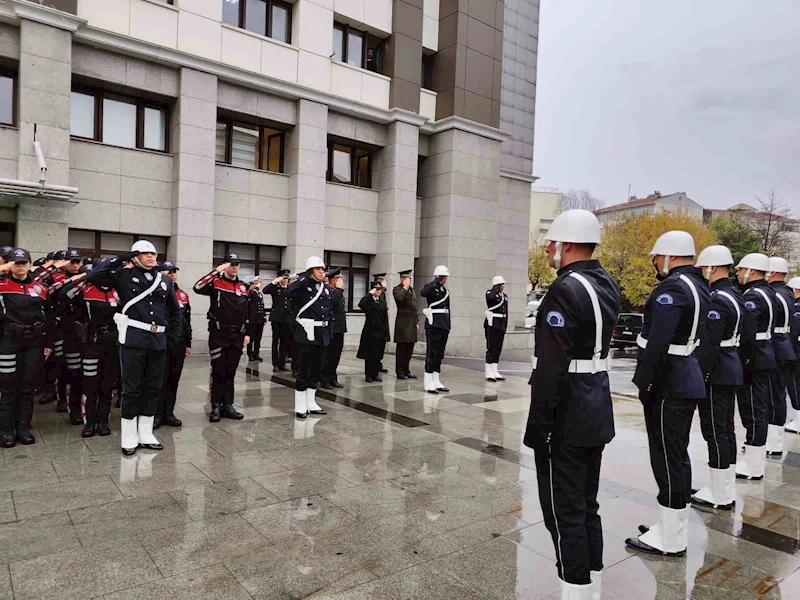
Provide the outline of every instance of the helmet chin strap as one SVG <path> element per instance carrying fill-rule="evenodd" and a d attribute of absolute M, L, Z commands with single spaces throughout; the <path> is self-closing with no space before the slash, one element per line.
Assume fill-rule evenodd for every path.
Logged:
<path fill-rule="evenodd" d="M 746 284 L 748 281 L 752 271 L 750 268 L 747 268 L 745 272 L 745 274 L 743 278 L 743 282 Z"/>
<path fill-rule="evenodd" d="M 711 266 L 707 266 L 705 272 L 705 277 L 707 280 L 711 280 L 710 279 L 712 272 L 713 267 Z"/>
<path fill-rule="evenodd" d="M 665 276 L 669 274 L 670 269 L 669 268 L 670 259 L 669 255 L 664 255 L 664 266 L 662 270 L 662 272 Z"/>
<path fill-rule="evenodd" d="M 138 256 L 136 256 L 132 258 L 132 262 L 138 267 L 147 270 L 147 266 L 146 268 L 139 259 Z"/>
<path fill-rule="evenodd" d="M 554 257 L 554 262 L 556 270 L 558 270 L 561 268 L 562 250 L 562 242 L 558 241 L 555 244 L 556 251 Z"/>

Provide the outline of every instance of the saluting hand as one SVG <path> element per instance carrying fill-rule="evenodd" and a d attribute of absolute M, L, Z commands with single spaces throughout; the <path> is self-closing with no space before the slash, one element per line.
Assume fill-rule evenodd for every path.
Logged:
<path fill-rule="evenodd" d="M 73 276 L 70 279 L 71 282 L 75 282 L 78 281 L 86 276 L 87 274 L 85 271 L 84 273 L 80 273 Z"/>
<path fill-rule="evenodd" d="M 63 260 L 58 260 L 54 262 L 55 267 L 58 269 L 62 268 L 66 266 L 70 263 L 70 261 L 65 259 L 61 259 Z"/>
<path fill-rule="evenodd" d="M 0 265 L 0 272 L 5 272 L 10 270 L 14 263 L 9 262 L 2 265 Z"/>
<path fill-rule="evenodd" d="M 215 269 L 217 273 L 221 273 L 227 269 L 230 265 L 231 264 L 226 262 L 221 264 Z"/>
<path fill-rule="evenodd" d="M 276 277 L 272 282 L 272 284 L 276 285 L 283 281 L 284 277 L 280 276 L 278 277 Z"/>

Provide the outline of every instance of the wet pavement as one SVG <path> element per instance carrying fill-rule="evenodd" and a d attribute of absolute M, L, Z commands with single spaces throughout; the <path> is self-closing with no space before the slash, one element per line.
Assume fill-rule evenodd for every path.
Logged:
<path fill-rule="evenodd" d="M 156 431 L 166 448 L 162 452 L 140 451 L 131 459 L 119 455 L 118 410 L 112 414 L 113 436 L 86 440 L 51 405 L 35 407 L 36 445 L 0 451 L 0 600 L 103 598 L 107 600 L 272 599 L 399 600 L 558 599 L 552 542 L 545 528 L 538 497 L 532 451 L 520 444 L 530 398 L 525 363 L 501 363 L 506 382 L 485 383 L 481 363 L 448 360 L 441 377 L 452 391 L 436 397 L 423 393 L 421 379 L 400 382 L 387 373 L 382 383 L 364 383 L 361 363 L 346 352 L 340 371 L 345 389 L 319 394 L 329 415 L 300 422 L 294 420 L 292 380 L 264 365 L 252 370 L 242 363 L 236 386 L 236 403 L 246 414 L 245 420 L 208 424 L 208 368 L 203 356 L 188 359 L 176 411 L 185 427 Z M 615 398 L 617 436 L 604 453 L 600 503 L 606 537 L 603 599 L 800 599 L 800 436 L 787 435 L 784 459 L 769 460 L 763 482 L 737 482 L 737 504 L 734 512 L 691 510 L 688 555 L 682 559 L 641 556 L 625 548 L 623 538 L 635 534 L 638 524 L 656 521 L 655 483 L 651 474 L 641 408 L 637 400 Z M 695 421 L 690 448 L 697 486 L 706 483 L 707 450 Z M 632 356 L 616 358 L 612 379 L 615 393 L 632 371 Z M 421 361 L 413 360 L 411 369 L 421 375 Z M 392 372 L 393 356 L 387 356 L 386 365 Z"/>

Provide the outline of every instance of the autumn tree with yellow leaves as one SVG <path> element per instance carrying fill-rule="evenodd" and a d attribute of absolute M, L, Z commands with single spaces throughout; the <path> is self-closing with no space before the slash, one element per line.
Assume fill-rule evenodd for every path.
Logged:
<path fill-rule="evenodd" d="M 632 309 L 641 308 L 657 283 L 656 274 L 649 252 L 660 235 L 671 230 L 681 230 L 689 232 L 695 239 L 696 253 L 715 242 L 714 232 L 702 222 L 683 213 L 664 212 L 656 214 L 644 214 L 617 221 L 604 224 L 602 241 L 596 255 L 604 267 L 620 286 L 623 297 L 623 303 Z"/>

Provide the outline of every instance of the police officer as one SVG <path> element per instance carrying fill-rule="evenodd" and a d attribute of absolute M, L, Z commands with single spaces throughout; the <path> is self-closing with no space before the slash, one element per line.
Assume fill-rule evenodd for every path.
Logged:
<path fill-rule="evenodd" d="M 434 279 L 423 287 L 420 293 L 427 301 L 427 308 L 423 309 L 425 320 L 426 342 L 427 340 L 424 386 L 426 392 L 437 394 L 440 390 L 447 393 L 450 389 L 443 385 L 440 379 L 441 364 L 444 356 L 451 326 L 449 290 L 445 287 L 449 276 L 449 272 L 446 266 L 440 265 L 434 269 Z"/>
<path fill-rule="evenodd" d="M 388 321 L 388 306 L 380 300 L 383 289 L 379 281 L 373 281 L 367 294 L 360 300 L 358 305 L 365 316 L 365 321 L 362 330 L 357 354 L 357 358 L 365 360 L 365 379 L 367 383 L 383 381 L 380 375 L 380 365 L 385 351 L 385 326 Z"/>
<path fill-rule="evenodd" d="M 419 327 L 419 321 L 411 278 L 412 270 L 399 271 L 400 282 L 393 290 L 393 295 L 397 308 L 394 332 L 394 340 L 396 344 L 396 379 L 417 379 L 410 371 L 410 361 L 412 357 Z"/>
<path fill-rule="evenodd" d="M 508 298 L 504 293 L 505 279 L 501 276 L 494 276 L 492 283 L 492 288 L 486 292 L 486 302 L 487 308 L 485 312 L 484 329 L 486 341 L 486 348 L 485 377 L 489 382 L 501 381 L 505 379 L 499 372 L 499 361 L 502 350 L 508 318 Z"/>
<path fill-rule="evenodd" d="M 266 311 L 263 296 L 261 290 L 261 281 L 259 276 L 252 276 L 245 281 L 249 286 L 249 302 L 248 306 L 249 314 L 249 334 L 250 340 L 246 350 L 250 361 L 264 362 L 260 355 L 261 342 L 266 318 Z"/>
<path fill-rule="evenodd" d="M 315 399 L 317 386 L 321 376 L 324 347 L 330 344 L 333 309 L 331 289 L 324 281 L 325 273 L 325 265 L 321 258 L 314 256 L 307 259 L 305 272 L 289 285 L 286 292 L 292 299 L 296 313 L 297 326 L 294 332 L 294 339 L 297 345 L 297 358 L 292 367 L 297 369 L 295 400 L 295 412 L 297 418 L 304 419 L 309 415 L 323 415 L 327 413 L 317 404 Z"/>
<path fill-rule="evenodd" d="M 71 302 L 57 302 L 56 312 L 60 319 L 60 327 L 63 338 L 63 347 L 64 358 L 58 380 L 59 392 L 62 398 L 66 398 L 68 403 L 70 423 L 74 425 L 83 425 L 83 419 L 81 409 L 82 362 L 80 352 L 81 344 L 76 325 L 75 305 Z M 69 261 L 64 267 L 64 277 L 68 279 L 78 274 L 82 265 L 82 256 L 78 250 L 67 250 L 64 254 L 64 260 Z"/>
<path fill-rule="evenodd" d="M 384 342 L 387 343 L 391 342 L 391 337 L 388 316 L 388 299 L 385 292 L 387 288 L 386 273 L 373 274 L 373 281 L 379 283 L 383 291 L 378 299 L 386 308 L 386 316 L 384 326 Z M 380 373 L 388 373 L 388 369 L 384 368 L 382 360 L 383 356 L 381 356 L 378 367 Z"/>
<path fill-rule="evenodd" d="M 170 336 L 168 347 L 168 365 L 162 393 L 159 399 L 154 426 L 157 430 L 162 424 L 172 427 L 182 427 L 182 422 L 174 414 L 178 388 L 186 358 L 191 355 L 192 333 L 190 299 L 187 292 L 181 289 L 178 284 L 179 267 L 171 261 L 165 261 L 160 267 L 161 272 L 170 278 L 175 289 L 176 298 L 182 319 L 182 336 L 175 338 Z"/>
<path fill-rule="evenodd" d="M 701 269 L 711 288 L 711 310 L 707 313 L 706 334 L 701 340 L 697 355 L 706 380 L 706 398 L 699 403 L 701 430 L 708 446 L 710 475 L 710 483 L 691 496 L 691 500 L 695 505 L 731 510 L 735 501 L 735 479 L 736 447 L 734 418 L 737 387 L 743 385 L 743 370 L 738 351 L 742 331 L 754 331 L 753 327 L 748 328 L 749 319 L 740 292 L 734 288 L 729 276 L 729 269 L 734 263 L 730 250 L 726 246 L 714 245 L 706 248 L 698 256 L 696 266 Z"/>
<path fill-rule="evenodd" d="M 777 366 L 772 338 L 774 326 L 775 305 L 779 302 L 764 276 L 769 270 L 769 258 L 764 254 L 752 253 L 743 257 L 737 266 L 737 280 L 744 290 L 743 295 L 746 310 L 756 326 L 752 335 L 743 337 L 741 341 L 741 354 L 744 370 L 744 385 L 737 390 L 737 401 L 741 420 L 746 430 L 744 457 L 736 462 L 736 478 L 761 480 L 764 473 L 768 424 L 768 409 L 771 403 L 771 392 L 770 388 L 772 373 Z"/>
<path fill-rule="evenodd" d="M 705 377 L 694 353 L 705 333 L 705 321 L 710 309 L 710 288 L 700 269 L 694 266 L 695 246 L 691 235 L 683 231 L 669 231 L 658 238 L 650 254 L 660 281 L 645 304 L 643 328 L 637 343 L 640 349 L 633 381 L 638 387 L 640 400 L 643 404 L 649 443 L 651 464 L 658 488 L 659 522 L 651 527 L 641 526 L 642 536 L 625 540 L 628 546 L 646 553 L 684 556 L 688 544 L 687 532 L 691 486 L 691 468 L 688 454 L 689 434 L 694 413 L 699 401 L 705 398 Z"/>
<path fill-rule="evenodd" d="M 47 330 L 45 310 L 48 300 L 48 287 L 43 283 L 35 280 L 30 276 L 31 258 L 27 250 L 16 248 L 8 256 L 8 261 L 0 267 L 3 275 L 0 279 L 0 447 L 7 448 L 13 447 L 18 442 L 24 445 L 34 444 L 36 440 L 31 431 L 34 402 L 33 396 L 36 385 L 43 377 L 44 361 L 52 352 L 52 340 Z"/>
<path fill-rule="evenodd" d="M 281 270 L 276 278 L 264 288 L 264 292 L 272 297 L 272 306 L 269 318 L 272 331 L 272 358 L 273 372 L 286 371 L 286 360 L 289 353 L 289 348 L 292 332 L 293 317 L 289 298 L 286 294 L 290 270 Z"/>
<path fill-rule="evenodd" d="M 795 302 L 792 308 L 791 331 L 790 335 L 794 345 L 796 354 L 798 358 L 793 364 L 793 369 L 791 375 L 787 377 L 786 383 L 791 403 L 785 427 L 785 431 L 793 433 L 800 433 L 800 425 L 798 422 L 797 411 L 800 410 L 800 277 L 794 277 L 787 282 L 788 287 L 792 289 Z"/>
<path fill-rule="evenodd" d="M 787 286 L 785 281 L 788 271 L 788 261 L 779 257 L 770 257 L 770 269 L 767 277 L 770 287 L 775 293 L 776 299 L 772 341 L 777 365 L 771 376 L 771 402 L 769 412 L 769 421 L 766 448 L 768 456 L 782 456 L 784 428 L 787 418 L 787 381 L 791 378 L 797 356 L 790 336 L 794 297 L 793 291 Z"/>
<path fill-rule="evenodd" d="M 65 336 L 63 319 L 55 296 L 51 296 L 47 307 L 48 319 L 48 330 L 52 332 L 54 342 L 53 357 L 45 362 L 45 380 L 47 388 L 53 390 L 53 395 L 49 395 L 48 401 L 52 401 L 54 395 L 56 402 L 56 412 L 68 412 L 69 400 L 67 396 L 68 371 L 64 355 L 64 348 Z M 42 269 L 34 274 L 34 278 L 44 283 L 50 288 L 68 278 L 64 269 L 69 262 L 65 259 L 65 250 L 50 252 Z"/>
<path fill-rule="evenodd" d="M 295 340 L 295 335 L 298 324 L 296 320 L 298 306 L 295 306 L 295 300 L 287 294 L 288 302 L 287 309 L 291 319 L 289 326 L 289 333 L 288 354 L 285 361 L 291 363 L 291 374 L 293 378 L 297 378 L 299 346 Z M 298 279 L 298 274 L 292 272 L 288 278 L 287 282 L 289 286 Z"/>
<path fill-rule="evenodd" d="M 333 317 L 333 323 L 331 331 L 331 341 L 324 351 L 322 373 L 320 386 L 325 389 L 342 388 L 345 387 L 338 382 L 337 369 L 340 361 L 344 343 L 344 335 L 347 331 L 345 298 L 344 293 L 344 282 L 341 272 L 341 268 L 335 268 L 326 274 L 329 284 L 332 289 Z"/>
<path fill-rule="evenodd" d="M 530 412 L 523 444 L 534 449 L 539 493 L 545 523 L 553 538 L 562 599 L 585 600 L 600 598 L 603 563 L 603 537 L 597 499 L 603 448 L 614 438 L 613 411 L 608 378 L 610 341 L 619 310 L 620 294 L 616 284 L 592 255 L 601 235 L 599 222 L 590 211 L 568 209 L 554 220 L 547 235 L 549 264 L 559 271 L 541 305 L 535 335 Z"/>
<path fill-rule="evenodd" d="M 248 329 L 249 325 L 248 307 L 249 301 L 247 285 L 238 278 L 240 260 L 237 254 L 231 253 L 226 256 L 223 263 L 214 270 L 196 282 L 193 289 L 196 293 L 210 297 L 209 322 L 209 346 L 212 377 L 210 422 L 219 422 L 222 417 L 238 420 L 243 419 L 243 414 L 234 409 L 234 381 L 236 372 L 243 350 L 249 343 Z"/>

